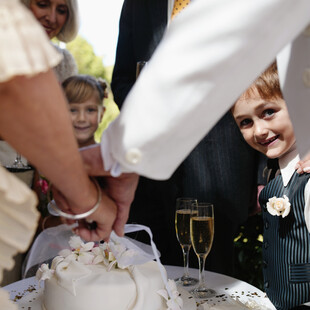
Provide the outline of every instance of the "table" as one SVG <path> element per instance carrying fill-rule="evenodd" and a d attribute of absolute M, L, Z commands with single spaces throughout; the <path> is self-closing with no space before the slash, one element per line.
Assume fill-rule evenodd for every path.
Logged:
<path fill-rule="evenodd" d="M 244 303 L 249 302 L 254 302 L 255 304 L 261 306 L 257 309 L 262 309 L 275 310 L 275 309 L 267 297 L 265 293 L 253 286 L 243 281 L 224 275 L 212 272 L 205 271 L 205 278 L 208 285 L 217 291 L 218 295 L 208 300 L 198 300 L 198 310 L 213 309 L 211 305 L 221 305 L 215 309 L 220 309 L 226 305 L 229 305 L 234 299 L 238 299 Z M 3 288 L 10 293 L 10 298 L 13 300 L 28 294 L 33 290 L 38 290 L 38 282 L 32 277 L 11 284 L 4 287 Z M 183 274 L 183 267 L 175 266 L 165 266 L 167 273 L 169 279 L 174 279 Z M 190 275 L 198 278 L 198 270 L 196 269 L 189 268 Z M 194 287 L 187 287 L 186 290 L 189 291 Z M 237 307 L 234 309 L 242 309 L 242 307 L 235 306 Z M 197 310 L 192 308 L 187 310 Z M 250 309 L 245 307 L 244 309 Z"/>
<path fill-rule="evenodd" d="M 228 300 L 233 299 L 238 299 L 244 303 L 254 301 L 252 302 L 256 304 L 261 305 L 260 309 L 266 309 L 275 310 L 275 308 L 267 297 L 266 294 L 257 288 L 243 281 L 221 274 L 209 271 L 205 271 L 205 280 L 208 286 L 213 289 L 218 293 L 216 297 L 210 298 L 209 300 L 197 301 L 203 305 L 207 304 L 210 306 L 216 304 L 223 304 L 228 303 Z M 170 279 L 175 279 L 181 276 L 184 271 L 183 267 L 173 266 L 165 266 L 167 271 L 168 277 Z M 192 277 L 198 278 L 199 274 L 198 269 L 189 268 L 189 272 Z M 187 290 L 189 291 L 194 287 L 188 287 Z M 206 305 L 205 307 L 207 309 L 209 308 Z M 204 309 L 204 307 L 200 308 Z"/>

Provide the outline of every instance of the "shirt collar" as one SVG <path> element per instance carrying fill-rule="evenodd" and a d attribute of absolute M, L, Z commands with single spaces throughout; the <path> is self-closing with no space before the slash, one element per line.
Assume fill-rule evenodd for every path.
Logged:
<path fill-rule="evenodd" d="M 280 158 L 279 159 L 279 165 L 281 172 L 284 187 L 286 187 L 290 180 L 296 169 L 295 168 L 296 165 L 300 159 L 296 146 L 293 149 Z"/>

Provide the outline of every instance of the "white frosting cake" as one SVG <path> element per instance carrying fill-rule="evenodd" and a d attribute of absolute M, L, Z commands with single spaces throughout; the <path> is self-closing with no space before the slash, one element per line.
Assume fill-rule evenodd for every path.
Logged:
<path fill-rule="evenodd" d="M 50 268 L 45 264 L 40 267 L 37 273 L 37 277 L 38 281 L 45 280 L 42 309 L 45 310 L 58 310 L 62 309 L 71 310 L 161 310 L 171 309 L 169 305 L 172 301 L 168 296 L 157 262 L 151 261 L 137 265 L 128 265 L 128 262 L 132 261 L 136 254 L 135 250 L 127 250 L 123 245 L 117 244 L 101 244 L 97 247 L 93 242 L 83 243 L 79 237 L 72 237 L 69 243 L 73 250 L 64 250 L 59 253 L 59 256 L 55 257 Z M 173 291 L 175 301 L 179 303 L 178 296 L 174 283 L 169 282 L 170 290 Z"/>

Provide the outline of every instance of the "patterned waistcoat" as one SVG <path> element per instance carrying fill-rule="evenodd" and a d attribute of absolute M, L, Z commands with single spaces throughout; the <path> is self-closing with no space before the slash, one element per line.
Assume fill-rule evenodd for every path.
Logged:
<path fill-rule="evenodd" d="M 310 235 L 306 227 L 304 215 L 304 189 L 310 175 L 306 174 L 300 176 L 295 172 L 286 188 L 284 187 L 281 175 L 270 181 L 261 193 L 259 198 L 262 208 L 264 224 L 263 263 L 264 286 L 268 297 L 277 309 L 286 310 L 310 301 Z M 278 197 L 287 196 L 291 204 L 291 209 L 289 214 L 284 219 L 280 216 L 273 216 L 267 211 L 266 204 L 269 198 L 274 196 Z"/>

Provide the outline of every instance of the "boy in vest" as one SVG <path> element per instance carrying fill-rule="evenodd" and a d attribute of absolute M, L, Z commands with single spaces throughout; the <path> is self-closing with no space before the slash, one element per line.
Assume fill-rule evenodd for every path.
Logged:
<path fill-rule="evenodd" d="M 305 309 L 310 307 L 304 304 L 310 301 L 310 236 L 309 232 L 310 226 L 310 191 L 309 174 L 298 174 L 295 168 L 300 159 L 296 147 L 296 141 L 293 128 L 280 87 L 276 64 L 273 63 L 250 87 L 237 101 L 231 110 L 245 140 L 250 146 L 266 155 L 270 159 L 278 159 L 279 169 L 272 180 L 270 178 L 268 183 L 260 193 L 259 200 L 262 209 L 264 224 L 263 259 L 263 265 L 264 285 L 267 295 L 277 309 L 283 310 L 290 309 Z"/>

